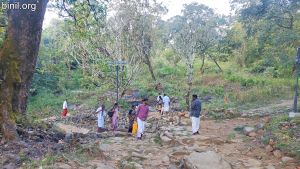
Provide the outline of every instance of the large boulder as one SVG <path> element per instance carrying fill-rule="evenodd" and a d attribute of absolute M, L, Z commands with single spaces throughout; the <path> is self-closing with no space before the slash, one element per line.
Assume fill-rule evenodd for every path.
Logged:
<path fill-rule="evenodd" d="M 111 145 L 107 144 L 101 144 L 99 147 L 99 149 L 103 152 L 108 152 L 112 150 L 113 148 Z"/>
<path fill-rule="evenodd" d="M 188 169 L 232 169 L 231 165 L 220 156 L 220 155 L 213 151 L 212 151 L 201 152 L 203 153 L 194 152 L 192 153 L 188 156 L 184 157 L 184 167 Z"/>
<path fill-rule="evenodd" d="M 162 136 L 164 135 L 160 136 L 161 144 L 164 145 L 169 145 L 172 141 L 172 139 L 171 139 L 166 136 Z"/>
<path fill-rule="evenodd" d="M 300 113 L 290 112 L 289 114 L 289 118 L 291 118 L 300 117 Z"/>
<path fill-rule="evenodd" d="M 246 135 L 250 135 L 248 134 L 255 131 L 255 128 L 249 126 L 245 126 L 243 129 L 243 133 Z"/>
<path fill-rule="evenodd" d="M 287 163 L 294 162 L 297 160 L 293 160 L 295 159 L 290 157 L 285 156 L 281 158 L 282 162 Z"/>

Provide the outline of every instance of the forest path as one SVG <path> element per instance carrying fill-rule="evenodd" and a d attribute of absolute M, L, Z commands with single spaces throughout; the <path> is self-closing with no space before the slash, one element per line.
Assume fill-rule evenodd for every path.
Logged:
<path fill-rule="evenodd" d="M 274 103 L 268 104 L 264 106 L 260 106 L 257 108 L 250 109 L 248 110 L 242 111 L 242 116 L 263 116 L 270 115 L 278 113 L 289 112 L 287 111 L 292 111 L 293 105 L 293 100 L 279 100 Z"/>
<path fill-rule="evenodd" d="M 142 168 L 146 169 L 161 168 L 174 168 L 228 169 L 296 169 L 299 165 L 299 161 L 284 155 L 282 152 L 274 150 L 270 151 L 267 146 L 262 143 L 261 138 L 265 132 L 263 126 L 270 121 L 270 116 L 262 117 L 242 117 L 217 121 L 205 119 L 201 120 L 201 127 L 199 135 L 191 135 L 191 123 L 189 118 L 185 117 L 182 118 L 182 125 L 177 125 L 178 117 L 165 116 L 161 119 L 157 112 L 151 112 L 151 116 L 147 119 L 145 137 L 141 142 L 125 132 L 119 131 L 116 136 L 112 136 L 110 131 L 102 133 L 105 137 L 96 141 L 99 149 L 103 154 L 105 158 L 102 155 L 95 159 L 86 163 L 80 165 L 81 168 Z M 249 111 L 270 111 L 276 109 L 287 108 L 291 103 L 290 99 L 282 102 L 251 110 Z M 69 161 L 67 168 L 78 168 L 77 163 Z"/>

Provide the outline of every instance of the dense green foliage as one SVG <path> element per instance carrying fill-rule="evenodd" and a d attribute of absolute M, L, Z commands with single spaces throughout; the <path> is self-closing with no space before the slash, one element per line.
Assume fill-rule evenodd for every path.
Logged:
<path fill-rule="evenodd" d="M 245 1 L 241 0 L 233 0 L 232 2 L 233 6 L 236 6 L 238 15 L 237 21 L 229 32 L 230 37 L 229 39 L 234 40 L 231 43 L 239 58 L 241 54 L 243 59 L 239 59 L 240 64 L 251 68 L 251 73 L 261 73 L 268 72 L 277 77 L 291 77 L 291 68 L 293 64 L 296 49 L 299 45 L 299 39 L 300 24 L 299 20 L 300 16 L 299 12 L 300 2 L 293 0 L 285 0 L 281 1 L 273 0 Z"/>

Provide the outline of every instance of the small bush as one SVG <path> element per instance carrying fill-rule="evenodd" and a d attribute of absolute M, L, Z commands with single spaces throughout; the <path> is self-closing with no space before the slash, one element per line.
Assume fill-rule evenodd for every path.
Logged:
<path fill-rule="evenodd" d="M 159 77 L 164 77 L 170 75 L 178 73 L 177 72 L 176 68 L 172 67 L 169 67 L 165 66 L 160 68 L 159 67 L 157 74 Z"/>
<path fill-rule="evenodd" d="M 27 111 L 29 116 L 34 119 L 51 115 L 57 115 L 59 114 L 61 109 L 62 109 L 62 105 L 64 98 L 62 95 L 57 96 L 51 93 L 51 91 L 45 90 L 44 91 L 40 91 L 37 96 L 29 98 L 28 110 Z"/>
<path fill-rule="evenodd" d="M 233 132 L 231 133 L 229 133 L 227 137 L 228 140 L 232 140 L 236 138 L 236 134 Z"/>
<path fill-rule="evenodd" d="M 159 135 L 156 135 L 154 139 L 154 142 L 157 144 L 161 145 L 161 140 Z"/>
<path fill-rule="evenodd" d="M 262 78 L 248 76 L 250 77 L 248 77 L 240 75 L 231 75 L 233 74 L 229 75 L 228 74 L 225 76 L 225 80 L 226 79 L 231 82 L 238 82 L 242 85 L 240 86 L 249 87 L 260 85 L 265 85 L 266 83 L 265 77 L 264 79 Z"/>

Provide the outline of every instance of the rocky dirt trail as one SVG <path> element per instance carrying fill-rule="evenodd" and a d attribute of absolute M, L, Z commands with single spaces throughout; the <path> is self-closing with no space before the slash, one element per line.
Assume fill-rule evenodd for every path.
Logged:
<path fill-rule="evenodd" d="M 191 125 L 190 120 L 186 117 L 182 117 L 182 125 L 177 125 L 178 117 L 166 117 L 160 119 L 158 113 L 152 112 L 150 117 L 146 126 L 146 132 L 145 139 L 141 141 L 136 139 L 125 132 L 119 131 L 116 136 L 111 136 L 109 132 L 101 133 L 104 135 L 108 135 L 108 137 L 95 141 L 105 158 L 101 157 L 80 165 L 83 168 L 125 168 L 123 169 L 138 168 L 150 169 L 167 168 L 173 169 L 180 168 L 219 169 L 296 169 L 300 162 L 295 159 L 285 156 L 280 152 L 277 154 L 273 152 L 269 152 L 261 142 L 260 138 L 264 132 L 262 127 L 269 119 L 269 117 L 259 118 L 236 118 L 217 122 L 213 120 L 205 119 L 201 121 L 201 126 L 200 135 L 191 135 Z M 63 168 L 74 168 L 71 161 L 70 165 L 65 163 Z M 243 132 L 235 132 L 235 128 L 243 128 Z"/>
<path fill-rule="evenodd" d="M 292 111 L 293 100 L 280 100 L 275 103 L 270 104 L 263 107 L 259 107 L 257 108 L 248 110 L 241 113 L 241 116 L 245 117 L 254 116 L 263 116 L 275 114 L 282 113 L 290 111 Z"/>
<path fill-rule="evenodd" d="M 300 163 L 299 159 L 290 157 L 277 150 L 273 149 L 270 145 L 267 146 L 262 143 L 261 138 L 264 133 L 264 125 L 270 121 L 270 115 L 265 115 L 253 116 L 252 112 L 270 112 L 275 109 L 285 109 L 290 102 L 285 101 L 276 105 L 270 105 L 268 109 L 264 108 L 250 110 L 249 116 L 243 116 L 235 118 L 215 121 L 205 117 L 201 119 L 201 127 L 199 135 L 191 135 L 191 122 L 186 113 L 178 113 L 173 116 L 168 116 L 161 118 L 157 112 L 151 112 L 146 124 L 146 131 L 144 140 L 136 140 L 136 138 L 128 134 L 125 129 L 121 129 L 114 135 L 109 131 L 101 133 L 96 133 L 96 116 L 90 116 L 70 117 L 64 120 L 53 118 L 51 120 L 55 130 L 64 133 L 64 138 L 53 144 L 52 148 L 54 152 L 58 152 L 62 151 L 71 145 L 79 145 L 93 157 L 90 161 L 80 162 L 69 158 L 60 162 L 57 162 L 50 166 L 44 166 L 41 168 L 75 169 L 79 168 L 86 169 L 111 169 L 115 168 L 128 169 L 134 168 L 139 169 L 190 169 L 194 168 L 201 169 L 299 169 Z M 179 118 L 178 114 L 181 114 L 181 123 L 179 126 Z M 9 168 L 10 163 L 2 168 Z M 62 134 L 58 134 L 60 139 Z"/>

